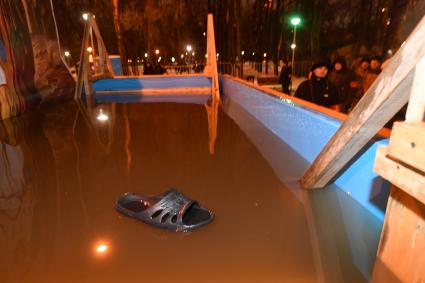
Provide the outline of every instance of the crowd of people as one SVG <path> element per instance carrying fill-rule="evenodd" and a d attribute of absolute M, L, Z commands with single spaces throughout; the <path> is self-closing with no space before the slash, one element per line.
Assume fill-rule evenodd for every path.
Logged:
<path fill-rule="evenodd" d="M 351 68 L 348 67 L 345 58 L 337 58 L 332 64 L 326 60 L 316 60 L 313 65 L 308 79 L 301 83 L 295 92 L 295 96 L 322 106 L 328 107 L 341 112 L 349 113 L 363 96 L 379 75 L 382 69 L 381 58 L 376 56 L 371 58 L 363 57 L 355 61 Z M 282 85 L 282 91 L 289 94 L 289 87 L 291 83 L 292 75 L 292 71 L 287 61 L 282 61 L 279 81 Z"/>

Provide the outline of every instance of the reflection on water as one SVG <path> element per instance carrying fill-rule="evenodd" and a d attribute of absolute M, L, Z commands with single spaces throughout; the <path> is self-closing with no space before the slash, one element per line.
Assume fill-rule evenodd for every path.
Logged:
<path fill-rule="evenodd" d="M 362 209 L 336 190 L 319 191 L 311 194 L 284 186 L 276 166 L 284 161 L 270 161 L 255 139 L 249 140 L 249 131 L 244 132 L 213 103 L 205 106 L 173 103 L 109 104 L 98 105 L 92 104 L 65 104 L 47 110 L 42 114 L 35 113 L 0 123 L 0 282 L 127 282 L 142 279 L 147 282 L 181 282 L 176 275 L 184 273 L 184 282 L 365 282 L 371 264 L 368 252 L 356 252 L 355 248 L 373 252 L 373 239 L 362 231 L 377 226 Z M 145 194 L 157 194 L 175 186 L 185 194 L 214 210 L 217 218 L 210 225 L 189 234 L 177 234 L 160 230 L 120 215 L 113 210 L 114 201 L 124 192 L 133 191 Z M 273 148 L 274 141 L 260 130 L 257 122 L 256 138 L 271 142 L 268 147 Z M 297 166 L 299 161 L 293 160 L 292 165 Z"/>
<path fill-rule="evenodd" d="M 215 99 L 214 99 L 210 102 L 205 104 L 205 108 L 207 113 L 208 122 L 209 144 L 208 146 L 210 154 L 214 154 L 215 150 L 215 145 L 217 137 L 218 115 L 219 101 Z"/>

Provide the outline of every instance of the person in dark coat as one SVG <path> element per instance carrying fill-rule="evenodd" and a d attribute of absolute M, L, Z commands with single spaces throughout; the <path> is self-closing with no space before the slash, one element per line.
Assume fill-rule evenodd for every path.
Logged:
<path fill-rule="evenodd" d="M 338 98 L 338 93 L 336 87 L 331 83 L 329 81 L 327 77 L 329 68 L 329 65 L 326 61 L 322 60 L 317 62 L 312 66 L 311 71 L 312 71 L 311 78 L 301 83 L 297 89 L 294 96 L 311 102 L 316 104 L 334 109 L 340 111 L 340 102 Z"/>
<path fill-rule="evenodd" d="M 365 85 L 365 92 L 367 91 L 377 78 L 381 72 L 381 59 L 379 56 L 375 56 L 371 58 L 369 70 L 365 78 L 364 87 Z"/>
<path fill-rule="evenodd" d="M 153 67 L 150 62 L 146 62 L 144 66 L 144 70 L 143 74 L 146 75 L 152 75 L 154 72 Z"/>
<path fill-rule="evenodd" d="M 346 113 L 354 98 L 355 93 L 357 85 L 356 78 L 353 72 L 347 68 L 345 59 L 341 57 L 335 60 L 333 64 L 333 68 L 328 76 L 328 80 L 337 88 L 338 94 L 338 98 L 341 104 L 341 111 Z"/>
<path fill-rule="evenodd" d="M 290 94 L 289 87 L 291 83 L 292 74 L 292 70 L 288 65 L 288 61 L 285 59 L 283 59 L 282 62 L 282 67 L 280 73 L 279 79 L 279 83 L 282 85 L 282 89 L 283 93 L 288 94 Z"/>

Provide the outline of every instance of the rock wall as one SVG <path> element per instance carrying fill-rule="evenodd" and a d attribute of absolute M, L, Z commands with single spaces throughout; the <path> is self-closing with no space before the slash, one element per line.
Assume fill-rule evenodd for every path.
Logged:
<path fill-rule="evenodd" d="M 24 0 L 20 1 L 8 0 L 0 0 L 0 73 L 5 73 L 0 86 L 0 119 L 5 119 L 19 114 L 44 102 L 51 101 L 58 98 L 72 97 L 74 86 L 74 81 L 62 61 L 60 55 L 60 50 L 56 36 L 54 20 L 49 0 L 33 1 Z"/>

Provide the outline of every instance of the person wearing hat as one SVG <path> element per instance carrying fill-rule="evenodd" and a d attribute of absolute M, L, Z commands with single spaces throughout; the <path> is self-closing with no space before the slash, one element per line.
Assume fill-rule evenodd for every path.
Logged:
<path fill-rule="evenodd" d="M 335 86 L 331 83 L 329 81 L 327 77 L 329 68 L 329 65 L 326 61 L 322 60 L 314 63 L 311 69 L 311 78 L 301 83 L 297 89 L 294 96 L 314 103 L 323 106 L 339 110 L 339 102 L 337 90 Z"/>

